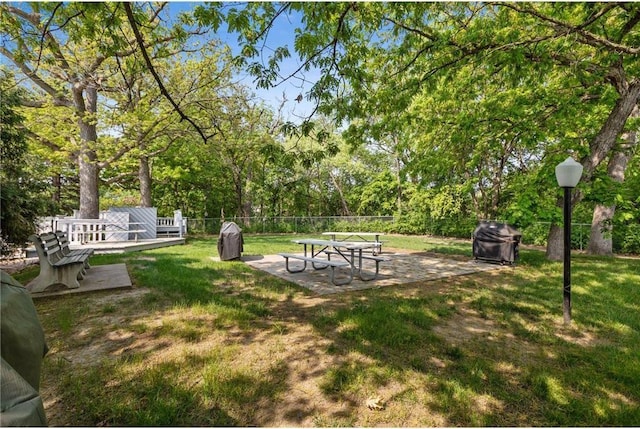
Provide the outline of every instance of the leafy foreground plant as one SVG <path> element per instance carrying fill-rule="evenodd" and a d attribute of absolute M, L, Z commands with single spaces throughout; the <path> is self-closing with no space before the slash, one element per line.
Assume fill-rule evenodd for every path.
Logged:
<path fill-rule="evenodd" d="M 640 421 L 640 310 L 640 261 L 632 259 L 604 259 L 575 256 L 573 273 L 574 323 L 569 329 L 562 325 L 562 265 L 546 261 L 542 252 L 522 249 L 520 265 L 487 273 L 322 297 L 314 296 L 302 288 L 253 269 L 240 262 L 215 262 L 215 238 L 191 239 L 187 245 L 130 254 L 98 256 L 94 264 L 126 262 L 136 287 L 132 291 L 41 301 L 36 303 L 51 350 L 45 361 L 43 391 L 47 414 L 51 425 L 194 426 L 634 426 Z M 418 237 L 401 237 L 406 248 L 468 257 L 470 246 Z M 253 255 L 291 250 L 289 236 L 245 236 L 245 254 Z M 385 408 L 373 411 L 364 405 L 372 397 L 381 397 Z"/>

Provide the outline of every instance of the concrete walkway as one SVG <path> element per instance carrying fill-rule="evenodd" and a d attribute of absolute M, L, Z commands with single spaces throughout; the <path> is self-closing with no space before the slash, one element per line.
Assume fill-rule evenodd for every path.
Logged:
<path fill-rule="evenodd" d="M 380 264 L 380 272 L 377 279 L 365 282 L 355 277 L 349 285 L 335 286 L 330 280 L 330 273 L 329 269 L 321 270 L 313 270 L 309 264 L 305 271 L 293 274 L 286 271 L 284 258 L 278 255 L 243 256 L 242 260 L 247 264 L 257 269 L 264 271 L 302 286 L 320 295 L 375 288 L 421 281 L 426 281 L 499 269 L 509 269 L 509 266 L 470 260 L 460 260 L 417 253 L 394 253 L 384 252 L 383 255 L 391 260 Z M 370 270 L 365 261 L 365 270 L 375 273 L 375 264 L 369 260 Z M 337 269 L 335 275 L 339 278 L 341 269 Z"/>

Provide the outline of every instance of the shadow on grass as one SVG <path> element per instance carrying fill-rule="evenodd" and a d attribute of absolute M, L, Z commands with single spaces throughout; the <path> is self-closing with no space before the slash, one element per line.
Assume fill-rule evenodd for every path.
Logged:
<path fill-rule="evenodd" d="M 185 309 L 192 315 L 190 320 L 175 321 L 141 332 L 159 338 L 197 344 L 213 331 L 219 331 L 224 339 L 219 349 L 188 355 L 183 359 L 147 364 L 152 355 L 143 348 L 134 349 L 115 363 L 106 362 L 82 374 L 63 363 L 49 377 L 75 372 L 60 384 L 69 403 L 80 412 L 76 424 L 201 426 L 251 425 L 274 421 L 276 410 L 297 380 L 293 363 L 305 362 L 308 372 L 297 377 L 318 377 L 320 390 L 329 402 L 349 405 L 324 416 L 327 424 L 357 424 L 358 397 L 380 390 L 389 394 L 386 398 L 419 412 L 439 414 L 447 426 L 632 426 L 640 421 L 637 353 L 640 328 L 639 317 L 628 314 L 640 300 L 630 286 L 640 282 L 639 273 L 628 263 L 601 264 L 584 257 L 576 259 L 574 280 L 576 299 L 576 319 L 579 327 L 564 329 L 555 322 L 561 319 L 562 265 L 546 261 L 542 252 L 521 252 L 521 259 L 515 269 L 420 284 L 351 293 L 317 300 L 320 304 L 310 305 L 303 298 L 311 297 L 307 290 L 237 262 L 213 262 L 215 241 L 194 240 L 190 249 L 157 250 L 124 257 L 136 285 L 153 289 L 158 314 Z M 286 345 L 289 326 L 311 326 L 310 334 L 295 337 L 297 354 L 271 362 L 266 370 L 255 373 L 235 359 L 240 347 L 268 345 L 277 337 Z M 288 408 L 284 414 L 299 422 L 320 411 L 306 398 Z M 112 398 L 103 405 L 93 404 L 103 388 L 107 379 Z M 269 236 L 256 240 L 271 253 L 280 251 Z M 290 237 L 281 237 L 278 246 L 289 246 Z M 263 404 L 258 418 L 253 408 L 256 403 Z M 185 379 L 196 380 L 196 386 L 178 382 Z M 446 254 L 461 254 L 457 247 Z M 606 284 L 618 280 L 614 288 Z M 394 420 L 386 424 L 403 424 Z"/>
<path fill-rule="evenodd" d="M 640 398 L 640 390 L 633 379 L 640 379 L 640 368 L 631 354 L 638 352 L 639 317 L 625 311 L 625 304 L 618 308 L 619 313 L 611 312 L 609 306 L 617 300 L 591 300 L 577 319 L 583 328 L 563 328 L 554 321 L 561 320 L 562 275 L 551 275 L 558 265 L 526 256 L 527 268 L 513 270 L 503 279 L 483 273 L 484 280 L 463 279 L 454 288 L 451 282 L 442 282 L 445 293 L 406 298 L 389 291 L 363 292 L 358 300 L 343 308 L 323 313 L 312 320 L 317 332 L 333 341 L 328 351 L 341 358 L 339 367 L 327 376 L 323 389 L 340 397 L 349 397 L 353 385 L 387 386 L 399 379 L 416 384 L 413 374 L 425 379 L 424 389 L 430 393 L 429 407 L 447 416 L 447 424 L 469 426 L 574 425 L 578 422 L 588 425 L 631 425 L 638 421 L 640 410 L 635 406 Z M 627 333 L 613 337 L 608 336 L 609 330 L 620 323 L 628 327 Z M 351 357 L 354 351 L 374 359 L 377 363 L 368 365 Z M 628 264 L 615 261 L 609 275 L 629 269 Z M 626 291 L 619 299 L 621 303 L 635 296 L 636 292 Z M 583 333 L 589 325 L 597 326 L 600 331 Z M 377 369 L 381 367 L 389 368 L 389 373 L 381 376 Z M 449 330 L 437 331 L 441 326 L 448 326 Z M 586 288 L 597 295 L 597 288 Z"/>

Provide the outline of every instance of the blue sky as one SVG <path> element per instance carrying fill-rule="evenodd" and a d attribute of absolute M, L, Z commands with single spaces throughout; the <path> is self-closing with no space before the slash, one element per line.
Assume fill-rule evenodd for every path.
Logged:
<path fill-rule="evenodd" d="M 246 73 L 237 76 L 238 81 L 249 88 L 261 99 L 267 104 L 276 109 L 280 106 L 284 96 L 286 100 L 282 113 L 285 120 L 300 122 L 301 118 L 307 116 L 313 111 L 314 105 L 306 100 L 306 95 L 319 76 L 319 71 L 303 73 L 304 81 L 298 77 L 290 79 L 269 90 L 256 88 L 253 78 Z M 267 47 L 272 49 L 286 45 L 292 55 L 281 64 L 280 74 L 284 77 L 288 76 L 300 67 L 300 60 L 294 50 L 294 29 L 300 21 L 300 16 L 291 16 L 289 23 L 284 20 L 279 20 L 277 27 L 271 30 L 267 43 Z M 237 41 L 237 34 L 228 33 L 226 25 L 222 25 L 216 35 L 218 39 L 230 46 L 234 54 L 240 53 Z M 169 5 L 169 11 L 171 15 L 184 11 L 189 11 L 202 2 L 180 1 L 172 1 Z M 301 93 L 303 97 L 301 103 L 295 100 Z M 242 3 L 233 3 L 237 5 Z"/>

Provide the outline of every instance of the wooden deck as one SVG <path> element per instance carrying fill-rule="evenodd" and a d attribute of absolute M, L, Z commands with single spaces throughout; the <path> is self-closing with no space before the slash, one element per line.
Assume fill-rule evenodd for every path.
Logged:
<path fill-rule="evenodd" d="M 102 243 L 90 243 L 83 245 L 73 244 L 69 246 L 72 249 L 94 248 L 96 254 L 113 253 L 122 253 L 134 251 L 148 250 L 151 249 L 185 244 L 185 238 L 170 237 L 169 238 L 141 239 L 137 241 L 101 242 Z"/>
<path fill-rule="evenodd" d="M 121 241 L 94 243 L 88 243 L 83 245 L 75 244 L 70 244 L 70 250 L 78 249 L 91 248 L 95 249 L 95 254 L 120 253 L 153 249 L 158 248 L 185 244 L 185 238 L 170 237 L 168 238 L 142 239 L 137 241 Z M 37 258 L 37 254 L 33 245 L 25 249 L 25 259 Z"/>

